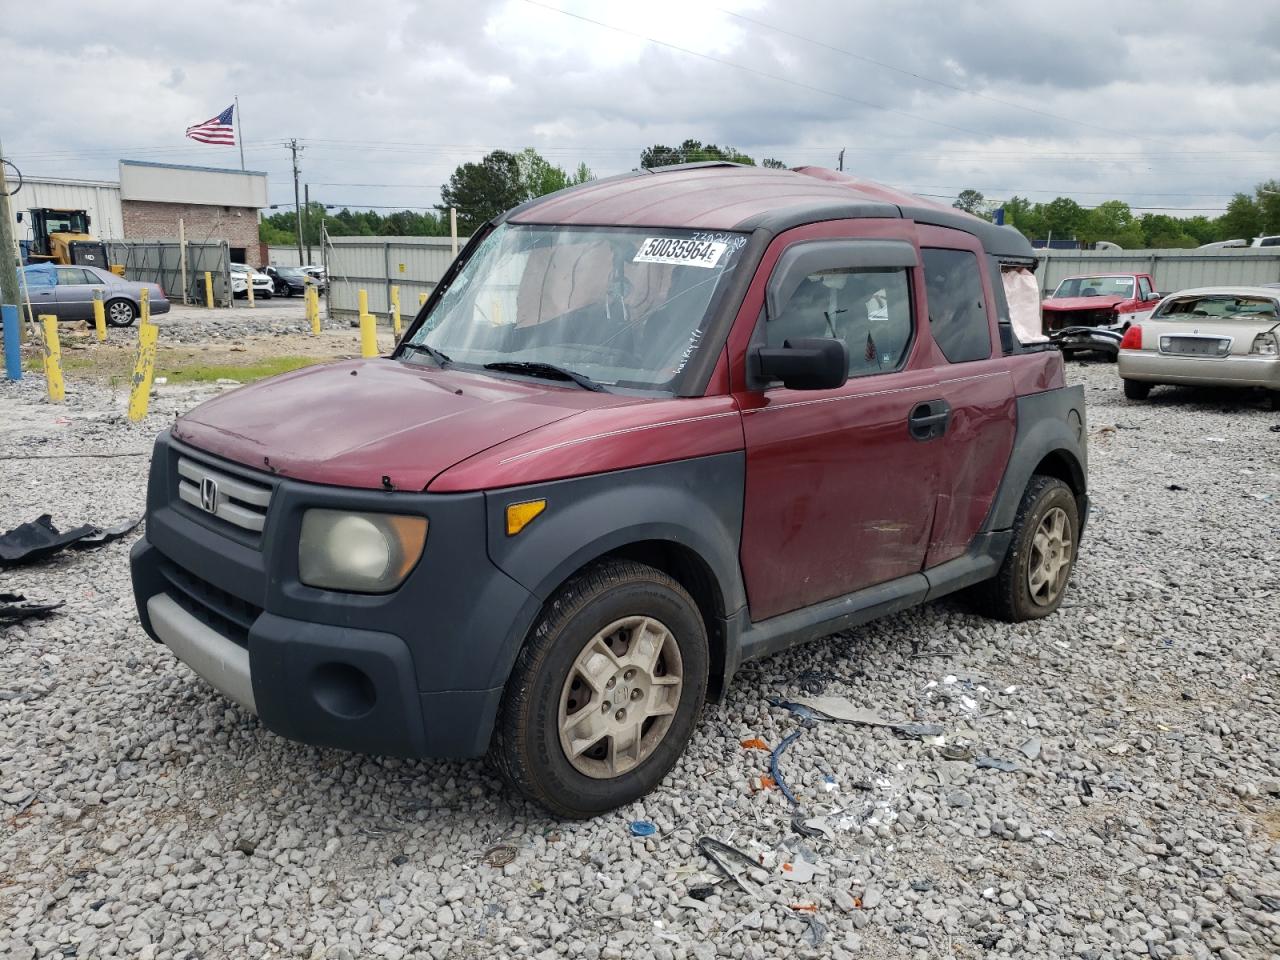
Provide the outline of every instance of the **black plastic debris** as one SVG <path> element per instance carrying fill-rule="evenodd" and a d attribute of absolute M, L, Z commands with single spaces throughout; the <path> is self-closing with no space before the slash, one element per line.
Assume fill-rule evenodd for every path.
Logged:
<path fill-rule="evenodd" d="M 1020 768 L 1018 764 L 1008 760 L 985 756 L 981 756 L 975 759 L 975 767 L 982 769 L 992 769 L 1008 773 L 1019 772 Z"/>
<path fill-rule="evenodd" d="M 23 594 L 0 593 L 0 624 L 4 624 L 16 622 L 30 618 L 42 618 L 48 616 L 54 611 L 64 605 L 62 601 L 47 603 L 28 601 Z"/>
<path fill-rule="evenodd" d="M 1170 491 L 1185 491 L 1187 488 L 1175 483 L 1167 485 L 1166 489 Z"/>
<path fill-rule="evenodd" d="M 16 566 L 38 562 L 68 547 L 75 549 L 93 549 L 120 538 L 135 529 L 141 521 L 141 517 L 116 526 L 104 528 L 88 524 L 63 532 L 54 525 L 50 514 L 44 514 L 34 520 L 20 525 L 0 535 L 0 566 Z"/>
<path fill-rule="evenodd" d="M 94 549 L 120 538 L 131 532 L 140 525 L 142 517 L 115 526 L 106 528 L 94 527 L 91 533 L 71 544 L 71 549 L 79 550 Z"/>
<path fill-rule="evenodd" d="M 11 566 L 36 562 L 93 533 L 95 529 L 92 525 L 85 525 L 61 533 L 53 523 L 50 514 L 43 514 L 33 521 L 22 524 L 0 535 L 0 565 Z"/>

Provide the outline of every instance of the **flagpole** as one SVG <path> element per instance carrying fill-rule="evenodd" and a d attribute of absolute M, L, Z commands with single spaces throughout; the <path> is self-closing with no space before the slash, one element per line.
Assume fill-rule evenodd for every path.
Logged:
<path fill-rule="evenodd" d="M 237 94 L 234 99 L 235 107 L 235 119 L 242 171 L 245 171 L 244 150 L 244 145 L 241 118 L 241 113 Z"/>

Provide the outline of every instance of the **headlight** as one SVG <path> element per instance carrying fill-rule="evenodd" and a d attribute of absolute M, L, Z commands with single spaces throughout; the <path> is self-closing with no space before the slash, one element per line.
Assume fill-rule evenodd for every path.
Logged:
<path fill-rule="evenodd" d="M 313 508 L 304 513 L 299 544 L 299 577 L 308 586 L 352 592 L 385 593 L 401 584 L 421 557 L 428 528 L 427 518 L 374 513 L 357 513 Z"/>

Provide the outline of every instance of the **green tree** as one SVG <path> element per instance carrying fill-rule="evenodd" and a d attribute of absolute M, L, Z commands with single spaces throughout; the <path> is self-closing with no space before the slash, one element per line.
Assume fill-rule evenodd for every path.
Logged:
<path fill-rule="evenodd" d="M 773 158 L 766 158 L 761 161 L 760 167 L 772 169 L 787 169 L 787 165 L 783 161 Z"/>
<path fill-rule="evenodd" d="M 1047 233 L 1044 224 L 1044 219 L 1040 204 L 1033 204 L 1030 200 L 1015 195 L 1004 202 L 1006 224 L 1013 226 L 1029 239 L 1043 239 Z"/>
<path fill-rule="evenodd" d="M 1236 193 L 1228 205 L 1225 212 L 1218 220 L 1219 240 L 1237 239 L 1249 240 L 1262 233 L 1263 217 L 1261 208 L 1253 198 L 1243 193 Z"/>
<path fill-rule="evenodd" d="M 441 209 L 445 211 L 450 207 L 457 208 L 460 233 L 471 234 L 483 224 L 525 200 L 525 186 L 522 180 L 520 162 L 516 156 L 506 151 L 497 150 L 488 154 L 478 163 L 464 163 L 457 168 L 441 191 Z"/>
<path fill-rule="evenodd" d="M 973 189 L 963 189 L 954 202 L 953 207 L 977 216 L 985 216 L 987 206 L 985 197 L 980 191 Z"/>
<path fill-rule="evenodd" d="M 1085 214 L 1083 208 L 1074 200 L 1064 197 L 1059 197 L 1042 207 L 1046 235 L 1063 239 L 1076 238 Z"/>
<path fill-rule="evenodd" d="M 1182 224 L 1184 231 L 1194 238 L 1199 246 L 1222 239 L 1231 239 L 1219 236 L 1218 225 L 1203 214 L 1183 219 Z"/>
<path fill-rule="evenodd" d="M 543 158 L 534 148 L 529 147 L 516 156 L 520 174 L 520 179 L 524 200 L 531 199 L 561 190 L 570 185 L 570 178 L 562 168 L 552 164 Z"/>
<path fill-rule="evenodd" d="M 1145 213 L 1140 219 L 1139 224 L 1143 235 L 1145 247 L 1153 249 L 1183 249 L 1198 246 L 1195 237 L 1188 233 L 1182 220 L 1166 214 Z"/>
<path fill-rule="evenodd" d="M 1259 234 L 1266 235 L 1280 234 L 1280 180 L 1270 179 L 1258 185 L 1256 189 L 1257 205 L 1261 214 L 1261 218 Z"/>
<path fill-rule="evenodd" d="M 669 165 L 707 161 L 727 161 L 749 165 L 755 165 L 755 160 L 730 146 L 720 147 L 714 144 L 704 144 L 698 140 L 688 139 L 676 148 L 656 144 L 642 151 L 640 159 L 640 167 L 646 169 Z"/>
<path fill-rule="evenodd" d="M 594 180 L 595 176 L 588 166 L 585 162 L 580 162 L 574 173 L 569 177 L 569 185 L 580 185 Z"/>
<path fill-rule="evenodd" d="M 1140 226 L 1136 223 L 1129 205 L 1123 201 L 1109 200 L 1085 212 L 1079 232 L 1079 239 L 1088 247 L 1099 241 L 1107 241 L 1128 249 L 1143 247 L 1144 236 Z"/>

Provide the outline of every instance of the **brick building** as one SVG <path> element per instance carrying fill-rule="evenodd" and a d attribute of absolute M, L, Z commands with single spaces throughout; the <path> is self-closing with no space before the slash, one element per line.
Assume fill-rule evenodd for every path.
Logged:
<path fill-rule="evenodd" d="M 257 267 L 266 266 L 261 257 L 258 223 L 259 210 L 267 205 L 267 174 L 262 172 L 121 160 L 119 165 L 121 206 L 124 239 L 178 241 L 180 220 L 188 242 L 227 241 L 232 260 Z"/>

